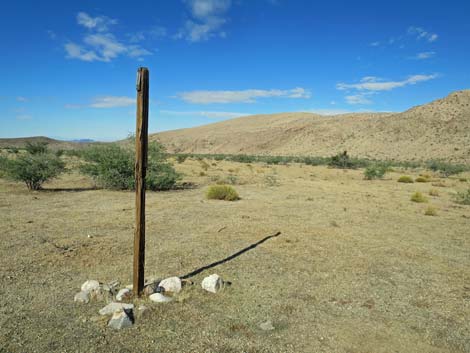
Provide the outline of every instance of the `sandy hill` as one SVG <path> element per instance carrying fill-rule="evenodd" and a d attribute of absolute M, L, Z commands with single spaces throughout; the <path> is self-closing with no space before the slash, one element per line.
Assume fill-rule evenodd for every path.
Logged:
<path fill-rule="evenodd" d="M 444 159 L 448 161 L 470 163 L 470 90 L 453 92 L 448 97 L 399 113 L 361 113 L 326 116 L 309 113 L 288 113 L 248 116 L 193 128 L 169 131 L 150 135 L 150 139 L 159 139 L 171 152 L 196 153 L 256 154 L 263 155 L 295 155 L 330 156 L 340 151 L 347 150 L 352 156 L 382 159 L 413 160 Z"/>

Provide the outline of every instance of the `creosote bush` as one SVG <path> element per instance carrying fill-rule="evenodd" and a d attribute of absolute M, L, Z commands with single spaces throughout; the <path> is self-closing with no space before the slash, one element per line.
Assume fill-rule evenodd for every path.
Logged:
<path fill-rule="evenodd" d="M 93 146 L 83 151 L 82 156 L 85 162 L 80 168 L 81 173 L 91 176 L 96 181 L 99 186 L 109 189 L 124 190 L 135 189 L 135 183 L 134 169 L 135 165 L 135 155 L 133 150 L 114 144 Z M 169 190 L 173 188 L 180 176 L 174 169 L 172 165 L 167 162 L 167 156 L 164 151 L 163 146 L 156 142 L 151 142 L 148 146 L 148 157 L 146 181 L 147 189 L 152 190 Z"/>
<path fill-rule="evenodd" d="M 420 183 L 424 183 L 429 182 L 429 179 L 426 178 L 422 176 L 420 176 L 416 178 L 415 181 L 416 182 Z"/>
<path fill-rule="evenodd" d="M 458 192 L 455 196 L 454 199 L 455 202 L 459 204 L 466 205 L 470 205 L 470 188 L 465 191 Z"/>
<path fill-rule="evenodd" d="M 428 202 L 427 198 L 421 193 L 420 192 L 416 192 L 412 195 L 411 200 L 412 201 L 418 203 L 423 203 Z"/>
<path fill-rule="evenodd" d="M 364 172 L 364 177 L 366 180 L 381 179 L 382 179 L 387 171 L 388 168 L 386 166 L 378 164 L 367 166 Z"/>
<path fill-rule="evenodd" d="M 414 182 L 412 177 L 408 176 L 401 176 L 398 180 L 398 182 L 405 183 L 412 183 Z"/>
<path fill-rule="evenodd" d="M 47 144 L 41 143 L 36 144 L 28 143 L 25 154 L 20 155 L 13 159 L 3 159 L 0 164 L 0 168 L 2 169 L 5 176 L 15 181 L 20 181 L 25 183 L 29 190 L 38 190 L 42 188 L 43 183 L 56 177 L 65 172 L 65 164 L 60 158 L 60 157 L 48 151 Z"/>
<path fill-rule="evenodd" d="M 436 197 L 439 196 L 439 191 L 436 189 L 433 189 L 429 190 L 429 195 L 432 196 Z"/>
<path fill-rule="evenodd" d="M 208 188 L 206 195 L 207 198 L 210 199 L 218 200 L 233 201 L 239 200 L 240 198 L 237 192 L 232 186 L 228 185 L 213 185 Z"/>

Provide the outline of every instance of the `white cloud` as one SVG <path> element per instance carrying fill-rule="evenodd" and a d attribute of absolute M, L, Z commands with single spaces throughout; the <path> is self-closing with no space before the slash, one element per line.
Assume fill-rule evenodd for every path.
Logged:
<path fill-rule="evenodd" d="M 91 30 L 95 30 L 99 32 L 103 32 L 108 31 L 109 26 L 119 23 L 116 19 L 112 19 L 105 16 L 92 17 L 88 14 L 84 12 L 79 12 L 76 18 L 78 24 L 86 28 Z"/>
<path fill-rule="evenodd" d="M 415 56 L 411 57 L 411 59 L 422 60 L 428 59 L 434 57 L 436 53 L 434 51 L 430 51 L 428 52 L 423 52 L 419 53 Z"/>
<path fill-rule="evenodd" d="M 177 95 L 178 97 L 189 103 L 203 104 L 218 103 L 235 103 L 239 102 L 246 103 L 254 103 L 257 98 L 282 97 L 287 98 L 310 98 L 311 94 L 308 90 L 299 87 L 289 90 L 278 90 L 280 89 L 262 90 L 252 89 L 236 91 L 207 91 L 207 90 L 183 92 Z"/>
<path fill-rule="evenodd" d="M 96 108 L 106 108 L 125 107 L 133 105 L 137 104 L 136 103 L 136 99 L 134 98 L 123 96 L 105 96 L 103 97 L 98 97 L 94 99 L 93 103 L 89 105 L 89 107 Z"/>
<path fill-rule="evenodd" d="M 370 43 L 370 46 L 375 47 L 381 46 L 379 45 L 381 44 L 380 41 L 377 41 Z"/>
<path fill-rule="evenodd" d="M 371 76 L 365 77 L 358 83 L 351 84 L 343 83 L 338 83 L 335 87 L 339 90 L 349 90 L 353 89 L 363 91 L 361 90 L 372 91 L 388 91 L 397 88 L 416 84 L 420 82 L 423 82 L 437 78 L 438 76 L 436 73 L 431 75 L 414 75 L 410 76 L 406 79 L 401 81 L 384 81 L 376 77 Z"/>
<path fill-rule="evenodd" d="M 221 28 L 227 21 L 225 15 L 231 6 L 231 0 L 186 0 L 186 2 L 189 7 L 191 13 L 192 19 L 186 21 L 184 26 L 175 36 L 176 39 L 184 38 L 189 41 L 194 42 L 204 41 L 216 36 L 224 38 L 226 37 L 226 32 L 222 31 Z"/>
<path fill-rule="evenodd" d="M 363 104 L 372 104 L 372 102 L 370 99 L 366 98 L 366 95 L 364 94 L 357 94 L 355 95 L 349 95 L 345 97 L 345 99 L 347 103 L 352 105 Z"/>
<path fill-rule="evenodd" d="M 416 37 L 416 39 L 420 40 L 423 39 L 428 41 L 429 42 L 433 42 L 437 40 L 438 39 L 438 35 L 437 34 L 426 31 L 422 28 L 420 27 L 412 26 L 408 28 L 408 34 L 412 35 Z"/>
<path fill-rule="evenodd" d="M 23 96 L 17 96 L 16 99 L 18 102 L 26 102 L 29 100 L 25 97 Z"/>
<path fill-rule="evenodd" d="M 109 25 L 118 23 L 117 21 L 104 16 L 92 17 L 81 11 L 77 16 L 77 22 L 91 31 L 83 37 L 83 43 L 79 44 L 73 42 L 69 42 L 64 45 L 65 50 L 68 58 L 91 62 L 96 61 L 109 62 L 121 55 L 124 55 L 141 60 L 143 56 L 152 55 L 152 52 L 135 44 L 127 44 L 116 38 L 114 34 L 110 33 L 108 30 Z"/>
<path fill-rule="evenodd" d="M 196 116 L 210 118 L 234 118 L 243 116 L 252 115 L 253 114 L 247 113 L 232 112 L 210 111 L 178 111 L 164 110 L 160 110 L 160 113 L 169 115 L 178 116 Z"/>

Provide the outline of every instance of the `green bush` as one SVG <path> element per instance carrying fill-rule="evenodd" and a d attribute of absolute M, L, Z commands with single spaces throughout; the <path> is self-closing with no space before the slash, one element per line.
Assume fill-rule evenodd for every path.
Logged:
<path fill-rule="evenodd" d="M 206 195 L 208 199 L 222 200 L 229 201 L 235 201 L 240 199 L 238 194 L 236 190 L 231 186 L 227 185 L 213 185 L 208 188 Z"/>
<path fill-rule="evenodd" d="M 367 160 L 354 158 L 350 158 L 346 151 L 343 152 L 338 154 L 332 157 L 328 163 L 329 166 L 334 168 L 347 169 L 354 169 L 362 167 L 367 167 L 369 163 Z"/>
<path fill-rule="evenodd" d="M 176 156 L 176 158 L 177 162 L 181 164 L 181 163 L 185 162 L 186 158 L 187 160 L 188 155 L 182 154 L 180 154 Z"/>
<path fill-rule="evenodd" d="M 412 195 L 411 200 L 412 201 L 418 203 L 423 203 L 428 202 L 427 198 L 421 193 L 420 192 L 416 192 Z"/>
<path fill-rule="evenodd" d="M 405 183 L 412 183 L 414 182 L 412 177 L 408 176 L 401 176 L 398 180 L 398 182 Z"/>
<path fill-rule="evenodd" d="M 365 168 L 364 175 L 365 179 L 369 180 L 378 179 L 382 179 L 387 171 L 389 169 L 385 166 L 377 164 L 374 164 L 369 166 Z"/>
<path fill-rule="evenodd" d="M 443 176 L 448 177 L 448 176 L 458 174 L 468 169 L 466 166 L 457 164 L 451 164 L 440 161 L 432 160 L 433 161 L 428 161 L 426 164 L 429 169 L 433 171 L 439 171 Z"/>
<path fill-rule="evenodd" d="M 25 148 L 27 153 L 32 154 L 30 155 L 38 154 L 42 154 L 48 152 L 48 146 L 47 148 L 48 143 L 46 142 L 39 142 L 35 143 L 27 142 Z"/>
<path fill-rule="evenodd" d="M 457 203 L 464 205 L 470 205 L 470 187 L 469 189 L 465 191 L 459 192 L 455 195 L 454 201 Z"/>
<path fill-rule="evenodd" d="M 134 174 L 135 162 L 135 155 L 133 151 L 115 144 L 99 145 L 90 147 L 83 151 L 82 156 L 86 163 L 80 167 L 81 172 L 92 177 L 96 181 L 99 186 L 110 189 L 126 190 L 135 188 L 135 178 Z M 162 146 L 156 142 L 150 142 L 148 148 L 148 157 L 146 181 L 147 190 L 168 190 L 173 188 L 180 177 L 171 164 L 166 161 L 166 154 Z"/>
<path fill-rule="evenodd" d="M 65 171 L 65 163 L 60 158 L 53 154 L 49 153 L 38 153 L 35 150 L 34 154 L 29 153 L 19 156 L 15 159 L 5 160 L 1 163 L 4 174 L 9 178 L 16 181 L 21 181 L 25 183 L 29 190 L 37 190 L 41 189 L 43 183 L 56 177 Z"/>
<path fill-rule="evenodd" d="M 425 211 L 424 214 L 427 216 L 437 216 L 437 212 L 436 208 L 432 206 L 428 206 Z"/>

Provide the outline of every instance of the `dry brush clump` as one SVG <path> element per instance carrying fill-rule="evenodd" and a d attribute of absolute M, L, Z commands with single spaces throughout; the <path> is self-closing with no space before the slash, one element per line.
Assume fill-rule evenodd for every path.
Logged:
<path fill-rule="evenodd" d="M 398 182 L 403 183 L 412 183 L 414 182 L 412 177 L 408 176 L 404 176 L 406 175 L 402 176 L 398 179 Z"/>
<path fill-rule="evenodd" d="M 420 192 L 415 192 L 411 197 L 411 201 L 418 203 L 424 203 L 428 202 L 427 198 Z"/>
<path fill-rule="evenodd" d="M 454 198 L 454 201 L 459 204 L 466 205 L 470 205 L 470 188 L 465 191 L 457 192 L 457 193 Z"/>
<path fill-rule="evenodd" d="M 424 213 L 424 215 L 429 216 L 437 216 L 437 212 L 436 208 L 430 205 L 430 206 L 427 207 Z"/>
<path fill-rule="evenodd" d="M 237 192 L 232 186 L 228 185 L 213 185 L 208 188 L 206 195 L 207 199 L 217 200 L 234 201 L 239 200 L 240 198 Z"/>

